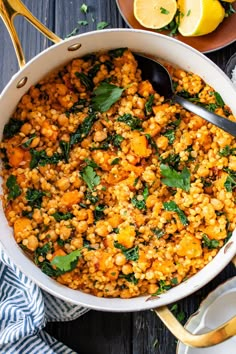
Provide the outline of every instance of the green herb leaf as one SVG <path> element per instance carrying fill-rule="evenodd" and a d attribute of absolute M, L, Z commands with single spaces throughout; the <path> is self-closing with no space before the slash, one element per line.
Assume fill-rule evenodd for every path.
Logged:
<path fill-rule="evenodd" d="M 150 135 L 151 134 L 145 134 L 145 136 L 147 139 L 150 145 L 154 150 L 157 155 L 158 153 L 158 149 L 157 145 L 155 141 Z"/>
<path fill-rule="evenodd" d="M 232 155 L 232 156 L 236 156 L 236 148 L 232 148 L 228 145 L 227 144 L 224 148 L 219 151 L 219 155 L 223 157 L 226 157 Z"/>
<path fill-rule="evenodd" d="M 184 226 L 187 226 L 188 224 L 188 220 L 185 214 L 184 213 L 178 206 L 174 201 L 170 201 L 168 202 L 164 202 L 163 205 L 165 210 L 168 211 L 176 212 L 181 222 Z"/>
<path fill-rule="evenodd" d="M 132 130 L 142 130 L 142 123 L 140 119 L 131 115 L 132 114 L 125 114 L 122 116 L 118 117 L 117 121 L 120 122 L 126 123 L 131 129 Z"/>
<path fill-rule="evenodd" d="M 88 25 L 88 21 L 86 20 L 81 20 L 77 22 L 79 23 L 78 24 L 81 26 L 87 26 Z"/>
<path fill-rule="evenodd" d="M 160 239 L 165 233 L 165 231 L 158 228 L 154 228 L 150 230 L 157 236 L 157 239 Z"/>
<path fill-rule="evenodd" d="M 93 81 L 89 78 L 89 76 L 84 73 L 80 72 L 75 72 L 76 77 L 79 78 L 81 83 L 85 86 L 88 91 L 92 91 L 94 87 Z"/>
<path fill-rule="evenodd" d="M 63 155 L 56 152 L 51 156 L 49 156 L 47 155 L 45 150 L 43 150 L 39 151 L 34 149 L 30 149 L 31 159 L 30 163 L 30 167 L 31 169 L 35 168 L 39 165 L 40 166 L 44 166 L 48 164 L 58 164 L 59 161 L 63 159 Z"/>
<path fill-rule="evenodd" d="M 55 266 L 60 270 L 64 272 L 67 272 L 72 270 L 76 268 L 77 262 L 79 257 L 81 257 L 81 249 L 77 250 L 76 250 L 64 256 L 57 256 L 51 261 L 51 265 Z"/>
<path fill-rule="evenodd" d="M 61 147 L 63 157 L 66 163 L 68 163 L 69 159 L 70 147 L 70 143 L 63 140 L 62 139 L 59 143 L 60 149 Z"/>
<path fill-rule="evenodd" d="M 115 85 L 104 82 L 101 82 L 99 86 L 93 91 L 94 95 L 93 99 L 92 97 L 92 102 L 94 109 L 100 112 L 104 112 L 108 111 L 113 104 L 119 100 L 125 88 L 121 88 Z"/>
<path fill-rule="evenodd" d="M 59 222 L 62 220 L 68 220 L 74 217 L 74 215 L 73 214 L 69 212 L 65 213 L 59 212 L 58 211 L 53 214 L 52 215 L 58 223 Z"/>
<path fill-rule="evenodd" d="M 101 30 L 109 26 L 109 23 L 105 22 L 106 21 L 102 21 L 98 23 L 97 26 L 97 30 Z"/>
<path fill-rule="evenodd" d="M 21 189 L 17 183 L 17 180 L 15 176 L 14 175 L 10 175 L 7 180 L 6 182 L 6 186 L 7 186 L 9 192 L 8 193 L 8 200 L 13 200 L 18 197 L 21 193 Z"/>
<path fill-rule="evenodd" d="M 109 51 L 108 53 L 111 57 L 116 58 L 123 56 L 124 53 L 127 49 L 127 47 L 123 47 L 125 48 L 120 48 L 114 49 Z"/>
<path fill-rule="evenodd" d="M 162 164 L 166 164 L 170 165 L 173 169 L 177 169 L 180 161 L 180 157 L 179 154 L 170 153 L 166 158 L 162 158 L 161 156 L 159 157 L 160 161 Z"/>
<path fill-rule="evenodd" d="M 35 132 L 34 134 L 31 134 L 28 139 L 28 140 L 23 143 L 22 146 L 24 148 L 28 148 L 29 147 L 31 143 L 34 139 L 36 136 Z"/>
<path fill-rule="evenodd" d="M 189 170 L 185 167 L 184 168 L 181 172 L 178 172 L 174 169 L 173 168 L 163 164 L 161 164 L 160 167 L 161 174 L 166 178 L 161 178 L 161 182 L 166 185 L 170 187 L 180 188 L 188 192 L 189 192 L 190 188 L 190 174 Z"/>
<path fill-rule="evenodd" d="M 80 11 L 85 14 L 88 12 L 88 6 L 84 3 L 83 3 L 80 8 Z"/>
<path fill-rule="evenodd" d="M 159 288 L 156 292 L 151 295 L 153 296 L 157 296 L 165 292 L 170 289 L 171 289 L 172 286 L 170 285 L 166 285 L 166 282 L 164 280 L 160 280 L 159 283 Z"/>
<path fill-rule="evenodd" d="M 17 134 L 20 130 L 22 126 L 25 122 L 14 118 L 10 118 L 9 122 L 4 126 L 3 135 L 4 139 L 9 139 Z"/>
<path fill-rule="evenodd" d="M 148 99 L 146 103 L 145 102 L 145 106 L 146 114 L 148 115 L 152 113 L 152 108 L 154 100 L 154 96 L 155 95 L 151 94 Z"/>
<path fill-rule="evenodd" d="M 94 167 L 88 166 L 86 166 L 81 172 L 81 176 L 87 185 L 90 190 L 93 191 L 94 187 L 98 185 L 100 182 L 100 178 L 96 173 L 93 168 Z"/>
<path fill-rule="evenodd" d="M 119 275 L 119 278 L 122 278 L 128 281 L 129 282 L 134 284 L 135 285 L 139 284 L 138 283 L 138 279 L 136 279 L 134 273 L 124 274 L 123 273 Z"/>
<path fill-rule="evenodd" d="M 227 192 L 232 192 L 236 187 L 236 172 L 228 168 L 224 168 L 224 172 L 225 170 L 228 174 L 228 175 L 224 184 L 224 186 Z"/>
<path fill-rule="evenodd" d="M 169 14 L 169 11 L 166 9 L 162 7 L 160 7 L 160 11 L 161 13 L 166 15 Z"/>
<path fill-rule="evenodd" d="M 119 164 L 120 158 L 116 158 L 112 160 L 111 165 L 114 165 Z"/>
<path fill-rule="evenodd" d="M 214 94 L 216 101 L 217 105 L 223 108 L 225 104 L 221 96 L 218 92 L 214 92 Z"/>
<path fill-rule="evenodd" d="M 43 191 L 31 188 L 28 188 L 26 194 L 26 200 L 27 200 L 29 205 L 34 209 L 35 208 L 40 209 L 41 207 L 43 196 L 44 196 L 47 194 Z"/>
<path fill-rule="evenodd" d="M 70 140 L 70 146 L 80 143 L 85 138 L 89 135 L 90 132 L 93 125 L 97 119 L 97 115 L 95 114 L 91 114 L 84 119 L 84 120 L 79 126 L 75 132 L 71 135 Z"/>
<path fill-rule="evenodd" d="M 138 199 L 137 197 L 133 197 L 131 200 L 131 202 L 134 206 L 140 210 L 142 210 L 146 209 L 146 200 L 149 194 L 148 186 L 145 186 L 145 187 L 142 193 L 142 198 L 144 199 Z"/>
<path fill-rule="evenodd" d="M 172 145 L 175 139 L 175 131 L 173 129 L 169 129 L 164 132 L 166 133 L 163 133 L 164 136 L 168 138 L 169 144 L 170 144 Z"/>
<path fill-rule="evenodd" d="M 211 239 L 205 234 L 203 234 L 202 240 L 202 244 L 204 248 L 205 247 L 209 249 L 214 249 L 219 247 L 219 241 L 215 239 Z"/>
<path fill-rule="evenodd" d="M 96 222 L 104 217 L 104 209 L 107 207 L 103 204 L 100 204 L 96 206 L 94 212 L 94 218 L 95 222 Z"/>
<path fill-rule="evenodd" d="M 127 260 L 136 261 L 139 259 L 139 250 L 138 246 L 136 246 L 132 248 L 127 248 L 121 244 L 116 241 L 114 243 L 114 247 L 120 249 L 125 256 Z"/>

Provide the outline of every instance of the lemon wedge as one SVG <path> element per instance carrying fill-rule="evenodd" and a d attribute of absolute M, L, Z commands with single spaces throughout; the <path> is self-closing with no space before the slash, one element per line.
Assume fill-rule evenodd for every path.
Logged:
<path fill-rule="evenodd" d="M 147 28 L 154 29 L 159 29 L 169 24 L 173 19 L 176 13 L 177 9 L 177 4 L 176 0 L 134 0 L 134 15 L 135 17 L 141 25 Z"/>
<path fill-rule="evenodd" d="M 224 19 L 225 11 L 223 7 L 218 0 L 178 0 L 178 5 L 180 13 L 180 20 L 178 28 L 179 32 L 184 36 L 199 36 L 207 34 L 215 30 L 218 26 Z"/>

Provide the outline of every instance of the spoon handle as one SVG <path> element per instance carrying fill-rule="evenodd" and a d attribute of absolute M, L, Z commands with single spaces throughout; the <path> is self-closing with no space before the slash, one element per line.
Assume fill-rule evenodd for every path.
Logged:
<path fill-rule="evenodd" d="M 212 112 L 208 111 L 208 110 L 189 101 L 175 94 L 172 98 L 175 102 L 180 104 L 183 107 L 189 111 L 194 113 L 203 118 L 209 122 L 217 126 L 222 129 L 226 132 L 234 136 L 236 136 L 236 123 L 231 121 L 226 118 L 224 118 Z"/>

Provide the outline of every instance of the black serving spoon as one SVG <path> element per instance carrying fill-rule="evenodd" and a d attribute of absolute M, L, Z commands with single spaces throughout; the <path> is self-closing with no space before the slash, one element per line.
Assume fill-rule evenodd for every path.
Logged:
<path fill-rule="evenodd" d="M 148 80 L 152 83 L 153 87 L 160 95 L 165 97 L 165 99 L 170 99 L 175 102 L 179 104 L 183 107 L 189 111 L 194 113 L 220 128 L 230 134 L 236 137 L 236 123 L 229 120 L 209 111 L 201 106 L 200 106 L 189 101 L 174 93 L 173 85 L 172 80 L 168 72 L 164 66 L 157 61 L 139 54 L 134 53 L 134 56 L 138 63 L 138 67 L 142 70 L 142 77 L 144 80 Z"/>

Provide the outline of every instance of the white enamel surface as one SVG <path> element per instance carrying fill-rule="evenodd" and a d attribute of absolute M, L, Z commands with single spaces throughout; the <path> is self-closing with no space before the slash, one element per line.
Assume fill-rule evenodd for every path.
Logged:
<path fill-rule="evenodd" d="M 200 334 L 216 328 L 234 316 L 236 316 L 236 276 L 220 286 L 214 291 L 208 295 L 208 297 L 204 300 L 196 314 L 191 316 L 185 327 L 188 330 L 192 333 L 196 334 Z M 176 354 L 235 354 L 236 350 L 236 338 L 235 336 L 218 345 L 207 348 L 193 348 L 186 346 L 182 343 L 178 342 Z"/>
<path fill-rule="evenodd" d="M 194 49 L 172 38 L 146 31 L 126 29 L 113 29 L 91 32 L 76 36 L 51 47 L 30 61 L 20 72 L 15 75 L 2 93 L 0 100 L 1 121 L 0 138 L 5 124 L 14 110 L 21 96 L 28 90 L 31 85 L 36 83 L 49 72 L 69 61 L 73 58 L 93 52 L 121 47 L 128 47 L 132 50 L 158 57 L 199 75 L 220 94 L 236 115 L 236 90 L 229 79 L 215 64 L 202 54 Z M 111 299 L 99 298 L 70 289 L 61 285 L 45 275 L 28 259 L 16 244 L 12 234 L 12 230 L 8 226 L 1 205 L 0 216 L 0 223 L 1 227 L 0 240 L 7 252 L 23 272 L 37 283 L 40 287 L 65 300 L 92 308 L 107 311 L 135 311 L 153 308 L 174 302 L 192 293 L 202 287 L 220 272 L 229 262 L 236 253 L 236 232 L 234 232 L 227 248 L 222 248 L 217 256 L 201 271 L 190 279 L 164 294 L 158 299 L 147 301 L 147 296 L 130 299 Z M 16 88 L 17 83 L 24 75 L 28 77 L 27 85 L 20 89 Z M 81 48 L 74 52 L 68 52 L 67 47 L 80 42 Z"/>

